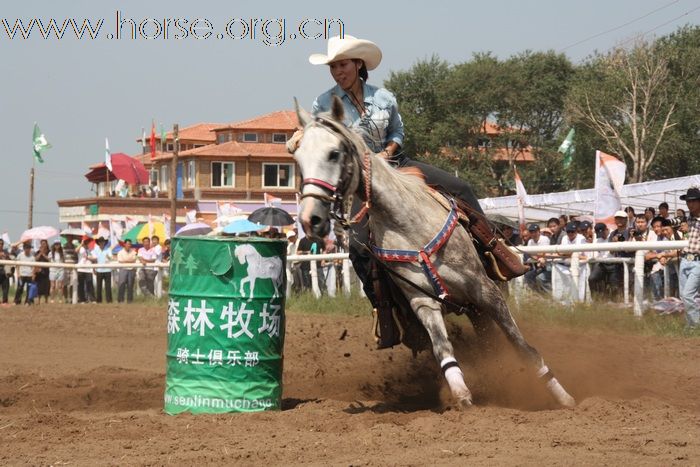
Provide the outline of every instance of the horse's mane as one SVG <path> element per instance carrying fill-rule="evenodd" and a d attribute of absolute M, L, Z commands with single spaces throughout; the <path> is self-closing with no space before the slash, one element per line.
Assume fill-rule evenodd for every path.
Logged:
<path fill-rule="evenodd" d="M 427 187 L 424 174 L 418 168 L 412 167 L 401 168 L 397 169 L 393 167 L 382 157 L 374 157 L 373 164 L 381 164 L 386 167 L 389 174 L 396 179 L 398 185 L 415 194 L 421 193 L 429 196 L 427 192 Z M 316 119 L 323 125 L 329 126 L 353 145 L 355 149 L 354 153 L 354 157 L 358 158 L 359 165 L 362 167 L 363 163 L 359 158 L 367 152 L 376 155 L 367 145 L 363 138 L 357 133 L 351 130 L 342 123 L 334 119 L 330 112 L 325 112 L 318 115 Z"/>

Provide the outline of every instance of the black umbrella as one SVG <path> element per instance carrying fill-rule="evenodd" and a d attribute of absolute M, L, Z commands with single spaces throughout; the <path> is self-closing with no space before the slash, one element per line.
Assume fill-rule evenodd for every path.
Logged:
<path fill-rule="evenodd" d="M 268 226 L 286 226 L 294 223 L 293 219 L 288 212 L 280 208 L 272 207 L 265 207 L 256 210 L 249 215 L 248 220 L 252 222 Z"/>
<path fill-rule="evenodd" d="M 488 214 L 487 217 L 488 220 L 494 223 L 499 224 L 510 227 L 516 230 L 518 226 L 516 222 L 500 214 Z"/>

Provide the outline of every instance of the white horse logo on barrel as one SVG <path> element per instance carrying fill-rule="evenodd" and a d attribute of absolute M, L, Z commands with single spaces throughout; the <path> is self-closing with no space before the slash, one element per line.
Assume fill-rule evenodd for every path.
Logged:
<path fill-rule="evenodd" d="M 244 287 L 245 283 L 249 283 L 249 301 L 253 298 L 254 287 L 257 279 L 271 279 L 274 289 L 273 299 L 279 297 L 279 287 L 282 285 L 283 277 L 282 273 L 283 269 L 282 259 L 279 257 L 264 257 L 250 244 L 243 244 L 235 247 L 234 253 L 240 264 L 248 264 L 247 272 L 247 276 L 240 281 L 240 295 L 245 298 Z"/>

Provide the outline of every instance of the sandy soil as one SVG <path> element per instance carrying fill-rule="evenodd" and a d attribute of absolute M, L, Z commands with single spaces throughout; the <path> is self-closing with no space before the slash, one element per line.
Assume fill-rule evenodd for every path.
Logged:
<path fill-rule="evenodd" d="M 283 408 L 281 412 L 208 416 L 168 416 L 162 413 L 166 337 L 164 308 L 119 306 L 0 308 L 0 463 L 6 465 L 203 464 L 270 465 L 411 465 L 520 464 L 697 465 L 700 461 L 700 351 L 699 339 L 674 339 L 616 335 L 523 325 L 526 336 L 580 403 L 575 410 L 555 410 L 549 398 L 509 350 L 484 352 L 474 341 L 469 325 L 453 326 L 458 354 L 477 405 L 464 413 L 453 409 L 432 357 L 423 354 L 414 359 L 406 348 L 376 351 L 369 337 L 370 318 L 288 314 Z"/>

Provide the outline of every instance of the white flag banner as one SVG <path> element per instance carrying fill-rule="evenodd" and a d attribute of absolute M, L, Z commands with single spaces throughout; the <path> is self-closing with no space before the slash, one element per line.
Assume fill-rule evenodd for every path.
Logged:
<path fill-rule="evenodd" d="M 625 179 L 626 169 L 626 164 L 613 156 L 600 151 L 596 151 L 595 195 L 594 218 L 596 223 L 605 223 L 612 231 L 615 227 L 614 216 L 615 212 L 621 209 L 621 203 L 620 196 Z"/>
<path fill-rule="evenodd" d="M 238 207 L 231 203 L 225 202 L 217 202 L 217 212 L 219 216 L 228 216 L 237 215 L 241 213 L 242 209 Z"/>
<path fill-rule="evenodd" d="M 3 240 L 6 246 L 8 246 L 11 244 L 10 237 L 8 232 L 3 232 L 1 237 Z"/>
<path fill-rule="evenodd" d="M 166 236 L 166 238 L 170 238 L 172 236 L 171 233 L 170 226 L 171 222 L 171 217 L 167 214 L 164 213 L 162 217 L 163 219 L 164 228 Z"/>
<path fill-rule="evenodd" d="M 282 203 L 282 199 L 278 197 L 276 197 L 265 192 L 264 195 L 264 200 L 265 206 L 270 207 L 280 207 Z"/>
<path fill-rule="evenodd" d="M 111 153 L 109 147 L 108 139 L 106 137 L 105 139 L 105 164 L 107 168 L 110 172 L 113 170 L 111 159 Z"/>
<path fill-rule="evenodd" d="M 197 211 L 195 210 L 191 210 L 186 213 L 186 224 L 190 224 L 195 223 L 197 222 L 196 217 Z"/>
<path fill-rule="evenodd" d="M 110 243 L 112 246 L 116 246 L 121 237 L 124 232 L 121 221 L 116 221 L 110 220 Z"/>
<path fill-rule="evenodd" d="M 98 227 L 97 233 L 97 237 L 102 237 L 108 240 L 110 239 L 111 235 L 110 229 L 102 222 L 99 222 Z"/>
<path fill-rule="evenodd" d="M 126 215 L 125 222 L 125 228 L 128 232 L 138 224 L 138 222 L 135 218 L 127 216 Z"/>
<path fill-rule="evenodd" d="M 81 230 L 87 235 L 91 236 L 93 235 L 93 231 L 92 229 L 87 222 L 83 221 L 81 223 Z"/>
<path fill-rule="evenodd" d="M 216 218 L 214 222 L 216 223 L 218 227 L 223 227 L 227 225 L 240 215 L 243 211 L 242 209 L 229 202 L 217 201 L 216 206 Z"/>
<path fill-rule="evenodd" d="M 529 199 L 527 193 L 520 177 L 518 173 L 516 168 L 514 166 L 514 172 L 516 191 L 516 196 L 518 209 L 519 223 L 520 232 L 523 232 L 526 228 L 525 212 L 524 210 L 525 206 L 529 204 Z"/>

